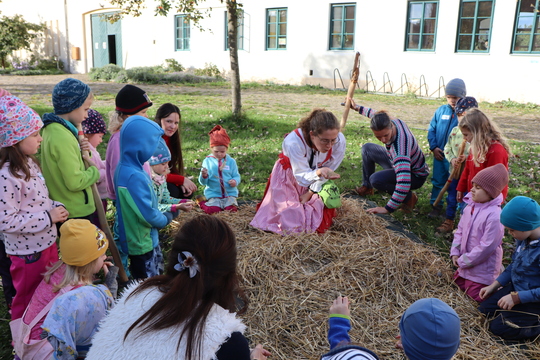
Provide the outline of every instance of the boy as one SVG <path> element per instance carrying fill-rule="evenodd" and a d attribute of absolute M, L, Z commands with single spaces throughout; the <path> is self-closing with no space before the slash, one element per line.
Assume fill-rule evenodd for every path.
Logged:
<path fill-rule="evenodd" d="M 205 186 L 204 193 L 207 201 L 202 201 L 198 204 L 207 214 L 211 214 L 225 210 L 233 212 L 237 211 L 238 186 L 240 183 L 240 176 L 236 162 L 232 157 L 227 154 L 230 139 L 225 129 L 218 124 L 209 132 L 210 138 L 210 147 L 212 154 L 207 156 L 203 161 L 202 168 L 199 178 L 200 183 Z"/>
<path fill-rule="evenodd" d="M 443 150 L 447 142 L 451 131 L 458 123 L 454 110 L 456 104 L 459 99 L 466 96 L 466 88 L 463 80 L 457 78 L 449 81 L 445 88 L 447 104 L 440 106 L 436 111 L 430 123 L 428 131 L 428 139 L 429 145 L 434 157 L 432 177 L 431 181 L 433 186 L 431 194 L 430 203 L 432 206 L 449 176 L 449 163 L 445 158 Z M 442 205 L 438 205 L 437 207 L 433 207 L 431 211 L 428 215 L 430 217 L 438 217 L 442 211 Z"/>
<path fill-rule="evenodd" d="M 99 171 L 95 166 L 91 166 L 86 169 L 81 154 L 81 150 L 91 151 L 87 139 L 81 140 L 79 147 L 78 128 L 88 116 L 88 111 L 93 101 L 93 96 L 89 86 L 77 79 L 67 78 L 58 83 L 53 89 L 52 98 L 54 113 L 46 113 L 43 117 L 44 126 L 42 134 L 43 140 L 41 146 L 41 158 L 43 173 L 50 195 L 50 199 L 63 203 L 69 214 L 69 218 L 78 218 L 90 220 L 94 225 L 100 227 L 95 205 L 93 199 L 91 185 L 97 182 L 100 176 Z"/>

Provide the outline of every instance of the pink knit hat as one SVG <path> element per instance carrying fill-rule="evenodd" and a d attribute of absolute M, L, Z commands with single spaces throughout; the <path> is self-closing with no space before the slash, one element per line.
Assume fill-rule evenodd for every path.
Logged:
<path fill-rule="evenodd" d="M 12 146 L 39 130 L 43 127 L 43 123 L 39 115 L 18 98 L 14 96 L 4 96 L 0 98 L 0 148 L 3 148 Z"/>
<path fill-rule="evenodd" d="M 509 180 L 508 171 L 506 167 L 500 163 L 484 169 L 477 173 L 476 175 L 471 181 L 484 189 L 494 200 L 498 196 L 507 185 Z"/>

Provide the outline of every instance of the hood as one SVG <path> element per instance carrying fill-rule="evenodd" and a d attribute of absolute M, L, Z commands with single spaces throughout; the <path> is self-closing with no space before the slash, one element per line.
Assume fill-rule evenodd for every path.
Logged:
<path fill-rule="evenodd" d="M 120 134 L 120 156 L 122 164 L 128 164 L 138 166 L 142 166 L 145 162 L 149 160 L 158 146 L 161 137 L 164 133 L 161 127 L 154 122 L 142 116 L 136 115 L 128 118 L 121 127 Z"/>
<path fill-rule="evenodd" d="M 484 207 L 488 207 L 494 205 L 501 205 L 503 202 L 503 196 L 501 192 L 496 198 L 495 198 L 485 203 L 478 203 L 473 201 L 471 192 L 468 192 L 463 198 L 464 202 L 469 205 L 473 205 L 474 204 L 477 208 Z"/>

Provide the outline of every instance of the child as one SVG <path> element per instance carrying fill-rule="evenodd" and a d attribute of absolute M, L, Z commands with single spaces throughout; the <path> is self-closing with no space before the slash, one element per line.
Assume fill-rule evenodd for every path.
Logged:
<path fill-rule="evenodd" d="M 466 141 L 463 153 L 460 157 L 459 154 L 459 150 L 463 142 L 463 136 L 458 125 L 451 132 L 444 150 L 446 160 L 450 163 L 450 173 L 465 160 L 468 155 L 470 145 Z M 454 228 L 454 222 L 457 206 L 457 191 L 456 189 L 459 179 L 453 179 L 448 188 L 446 215 L 446 220 L 436 229 L 438 233 L 450 233 Z M 455 112 L 458 118 L 458 124 L 462 120 L 465 115 L 467 110 L 471 108 L 475 108 L 479 105 L 474 97 L 464 97 L 457 101 L 455 108 Z"/>
<path fill-rule="evenodd" d="M 107 199 L 108 195 L 107 191 L 106 170 L 106 162 L 102 160 L 100 155 L 97 149 L 98 145 L 102 143 L 103 137 L 107 132 L 105 122 L 101 114 L 97 111 L 93 109 L 88 109 L 88 116 L 82 123 L 83 132 L 88 140 L 90 149 L 90 152 L 92 160 L 98 169 L 100 176 L 98 182 L 96 183 L 105 211 L 107 208 Z"/>
<path fill-rule="evenodd" d="M 78 128 L 88 115 L 88 111 L 94 99 L 89 86 L 78 80 L 71 78 L 67 78 L 58 83 L 53 89 L 52 100 L 54 108 L 54 113 L 48 113 L 44 115 L 43 143 L 41 157 L 43 168 L 43 175 L 50 192 L 51 199 L 62 202 L 69 212 L 69 218 L 84 218 L 89 220 L 97 226 L 100 226 L 92 194 L 91 185 L 99 181 L 99 171 L 95 166 L 91 166 L 86 169 L 81 154 L 81 150 L 91 151 L 88 142 L 85 138 L 79 145 Z"/>
<path fill-rule="evenodd" d="M 227 153 L 230 142 L 230 139 L 225 129 L 218 124 L 209 132 L 210 140 L 210 147 L 212 154 L 207 156 L 203 161 L 202 168 L 199 178 L 200 183 L 205 186 L 204 193 L 207 201 L 201 201 L 199 205 L 205 213 L 210 214 L 216 213 L 225 210 L 233 212 L 237 211 L 238 186 L 241 180 L 236 161 L 230 156 Z"/>
<path fill-rule="evenodd" d="M 404 350 L 406 357 L 412 360 L 431 359 L 450 360 L 458 349 L 460 341 L 460 318 L 453 309 L 441 300 L 434 298 L 426 298 L 414 302 L 404 313 L 399 324 L 400 332 L 400 341 L 396 344 L 397 348 Z M 356 345 L 352 345 L 348 333 L 351 328 L 349 302 L 348 298 L 339 296 L 330 308 L 328 339 L 331 351 L 321 357 L 321 360 L 338 360 L 355 359 L 378 360 L 377 356 L 371 351 Z"/>
<path fill-rule="evenodd" d="M 483 301 L 479 296 L 480 289 L 492 283 L 501 272 L 502 264 L 502 241 L 504 234 L 504 227 L 499 221 L 501 210 L 502 197 L 501 190 L 508 185 L 508 172 L 504 165 L 497 164 L 481 171 L 472 179 L 473 186 L 470 192 L 464 199 L 467 205 L 459 222 L 458 229 L 455 234 L 450 253 L 453 264 L 458 268 L 454 276 L 454 281 L 465 293 L 478 302 Z"/>
<path fill-rule="evenodd" d="M 489 327 L 494 334 L 510 340 L 536 339 L 540 334 L 540 205 L 533 199 L 522 196 L 516 196 L 502 210 L 500 221 L 507 229 L 509 233 L 517 242 L 511 263 L 499 277 L 490 285 L 480 290 L 480 297 L 485 300 L 478 309 L 491 319 Z"/>
<path fill-rule="evenodd" d="M 151 178 L 143 169 L 143 165 L 152 155 L 158 146 L 163 130 L 154 122 L 144 117 L 135 115 L 128 118 L 124 123 L 120 131 L 120 159 L 115 174 L 115 185 L 119 242 L 124 253 L 128 254 L 130 261 L 130 271 L 133 279 L 143 279 L 158 275 L 163 271 L 163 259 L 158 240 L 158 229 L 165 227 L 173 219 L 173 214 L 169 211 L 162 213 L 158 208 L 157 197 L 154 191 Z"/>
<path fill-rule="evenodd" d="M 449 163 L 444 154 L 444 149 L 453 128 L 458 125 L 458 120 L 455 114 L 454 108 L 458 100 L 466 96 L 466 87 L 464 81 L 458 78 L 449 81 L 445 88 L 447 104 L 443 105 L 437 109 L 430 123 L 428 131 L 428 139 L 429 145 L 434 157 L 433 164 L 433 169 L 431 181 L 433 185 L 429 204 L 433 205 L 449 176 Z M 442 211 L 442 205 L 438 205 L 437 207 L 433 207 L 431 211 L 428 215 L 430 217 L 437 217 Z"/>
<path fill-rule="evenodd" d="M 37 152 L 42 139 L 39 133 L 43 123 L 38 115 L 18 98 L 13 96 L 2 96 L 0 100 L 0 182 L 2 186 L 2 194 L 0 198 L 0 230 L 4 235 L 6 252 L 11 258 L 10 271 L 16 294 L 12 302 L 12 319 L 17 319 L 21 317 L 42 277 L 46 267 L 58 260 L 56 241 L 57 235 L 56 223 L 65 221 L 69 214 L 62 204 L 51 200 L 38 163 L 34 156 Z"/>
<path fill-rule="evenodd" d="M 169 171 L 169 163 L 171 159 L 171 154 L 163 138 L 160 138 L 158 147 L 148 162 L 152 169 L 152 178 L 154 190 L 157 196 L 158 208 L 161 212 L 171 212 L 174 216 L 180 210 L 189 212 L 193 206 L 193 202 L 185 199 L 179 199 L 171 197 L 167 186 L 166 177 Z"/>

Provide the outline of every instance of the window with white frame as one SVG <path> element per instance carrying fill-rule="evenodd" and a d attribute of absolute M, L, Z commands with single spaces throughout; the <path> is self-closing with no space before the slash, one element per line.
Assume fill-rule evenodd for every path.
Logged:
<path fill-rule="evenodd" d="M 406 32 L 405 49 L 408 51 L 412 51 L 416 50 L 421 51 L 434 51 L 435 47 L 438 9 L 438 1 L 409 1 L 408 6 L 407 27 Z"/>
<path fill-rule="evenodd" d="M 494 2 L 491 0 L 462 0 L 461 2 L 457 41 L 456 48 L 458 52 L 488 52 L 490 40 Z"/>
<path fill-rule="evenodd" d="M 329 48 L 331 50 L 347 50 L 354 49 L 355 22 L 356 4 L 331 4 L 330 15 L 330 25 Z"/>
<path fill-rule="evenodd" d="M 185 51 L 190 50 L 190 23 L 188 19 L 187 19 L 185 15 L 175 15 L 175 51 Z"/>
<path fill-rule="evenodd" d="M 540 53 L 540 0 L 517 0 L 517 9 L 514 32 L 513 36 L 512 53 Z"/>

